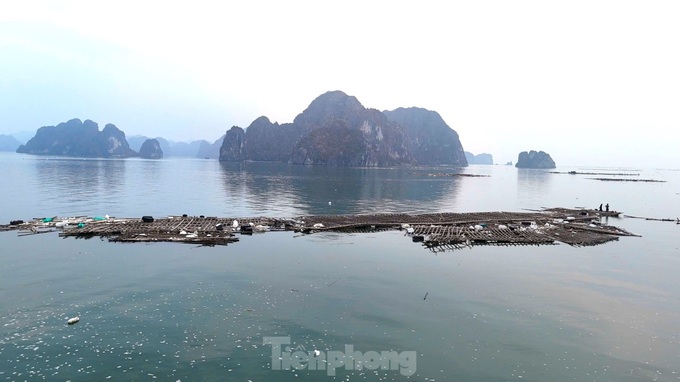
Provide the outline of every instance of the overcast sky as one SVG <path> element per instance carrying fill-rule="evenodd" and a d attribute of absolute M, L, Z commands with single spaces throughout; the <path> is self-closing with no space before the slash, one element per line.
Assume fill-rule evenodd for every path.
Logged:
<path fill-rule="evenodd" d="M 364 106 L 381 110 L 412 106 L 436 110 L 459 135 L 466 151 L 492 153 L 496 162 L 516 161 L 518 152 L 535 148 L 549 152 L 559 165 L 589 165 L 679 168 L 678 132 L 680 128 L 680 1 L 383 1 L 98 1 L 60 1 L 6 1 L 0 7 L 0 134 L 31 130 L 76 118 L 93 120 L 101 126 L 111 122 L 130 135 L 161 136 L 172 140 L 217 139 L 232 125 L 246 127 L 261 114 L 281 123 L 290 122 L 317 96 L 329 90 L 340 90 L 357 97 Z"/>

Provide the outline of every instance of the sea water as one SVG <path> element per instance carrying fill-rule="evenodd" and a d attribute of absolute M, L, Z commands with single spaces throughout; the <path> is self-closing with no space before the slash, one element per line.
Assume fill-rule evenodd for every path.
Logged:
<path fill-rule="evenodd" d="M 641 235 L 594 247 L 547 246 L 485 247 L 432 253 L 399 232 L 298 235 L 272 232 L 246 237 L 229 246 L 204 247 L 182 244 L 119 244 L 100 239 L 63 239 L 54 234 L 17 236 L 17 232 L 0 233 L 0 380 L 79 380 L 260 381 L 276 380 L 561 381 L 680 381 L 680 279 L 679 224 L 627 218 L 605 221 Z M 626 169 L 562 168 L 558 171 L 640 173 L 627 178 L 658 179 L 666 183 L 601 182 L 587 175 L 571 175 L 505 167 L 358 169 L 263 163 L 223 164 L 213 160 L 184 159 L 146 160 L 93 160 L 1 154 L 2 176 L 0 221 L 57 216 L 99 216 L 136 217 L 144 215 L 269 216 L 290 217 L 339 213 L 515 211 L 545 207 L 598 207 L 601 202 L 628 215 L 667 218 L 680 217 L 680 172 L 672 169 Z M 345 352 L 349 345 L 359 355 L 379 354 L 416 355 L 393 368 L 366 359 L 362 364 L 320 362 L 316 371 L 305 362 L 273 371 L 289 354 L 326 356 Z M 289 339 L 278 354 L 263 340 L 267 337 Z M 440 176 L 456 172 L 486 177 Z M 66 325 L 67 318 L 80 316 L 78 324 Z"/>

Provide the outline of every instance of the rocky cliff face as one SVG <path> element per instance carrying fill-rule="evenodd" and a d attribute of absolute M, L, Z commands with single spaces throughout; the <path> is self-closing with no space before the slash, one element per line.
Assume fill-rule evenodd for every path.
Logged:
<path fill-rule="evenodd" d="M 518 157 L 518 160 L 515 166 L 518 168 L 551 169 L 556 167 L 555 163 L 548 153 L 541 151 L 537 152 L 537 151 L 532 150 L 528 152 L 521 152 Z"/>
<path fill-rule="evenodd" d="M 254 121 L 246 128 L 244 143 L 244 159 L 254 161 L 269 161 L 288 162 L 290 158 L 293 148 L 303 135 L 303 127 L 293 123 L 284 124 L 272 123 L 267 117 L 261 116 Z"/>
<path fill-rule="evenodd" d="M 484 153 L 476 155 L 472 153 L 466 151 L 465 154 L 468 164 L 485 165 L 492 165 L 494 164 L 492 155 L 487 153 Z"/>
<path fill-rule="evenodd" d="M 290 161 L 291 163 L 308 165 L 315 164 L 326 165 L 359 166 L 365 166 L 368 161 L 366 154 L 369 150 L 361 130 L 349 128 L 345 122 L 341 120 L 333 120 L 325 126 L 315 129 L 301 139 L 293 150 Z"/>
<path fill-rule="evenodd" d="M 136 156 L 135 152 L 130 149 L 123 132 L 111 124 L 107 124 L 101 133 L 96 122 L 89 120 L 83 122 L 79 119 L 73 119 L 55 126 L 40 127 L 33 138 L 17 149 L 17 153 L 25 153 L 39 155 L 54 155 L 80 157 L 123 158 Z"/>
<path fill-rule="evenodd" d="M 300 126 L 305 133 L 293 150 L 290 162 L 296 164 L 310 163 L 355 166 L 380 167 L 409 164 L 414 164 L 414 160 L 409 150 L 407 139 L 403 127 L 397 123 L 388 119 L 386 115 L 377 110 L 364 108 L 357 99 L 339 91 L 325 93 L 314 100 L 306 110 L 295 118 L 294 125 Z"/>
<path fill-rule="evenodd" d="M 136 152 L 130 149 L 130 148 L 125 137 L 125 133 L 112 124 L 107 124 L 98 136 L 99 148 L 105 150 L 105 157 L 116 158 L 123 158 L 136 156 Z"/>
<path fill-rule="evenodd" d="M 242 133 L 236 131 L 225 138 L 220 159 L 224 161 L 244 160 L 289 162 L 295 164 L 315 164 L 378 167 L 417 164 L 429 165 L 436 164 L 467 165 L 460 141 L 456 132 L 449 128 L 436 112 L 414 108 L 384 112 L 365 108 L 356 98 L 339 91 L 330 91 L 318 97 L 290 123 L 284 124 L 273 123 L 265 117 L 258 118 Z"/>
<path fill-rule="evenodd" d="M 245 158 L 244 152 L 245 134 L 243 129 L 237 126 L 233 126 L 226 134 L 221 147 L 219 156 L 220 161 L 237 162 L 242 162 Z"/>
<path fill-rule="evenodd" d="M 146 159 L 163 159 L 163 151 L 161 147 L 160 142 L 156 139 L 147 139 L 142 145 L 139 150 L 139 157 Z"/>
<path fill-rule="evenodd" d="M 384 111 L 386 116 L 404 127 L 408 139 L 409 147 L 414 158 L 419 165 L 448 165 L 467 166 L 468 162 L 465 156 L 458 134 L 450 128 L 437 112 L 421 108 L 413 107 L 409 108 L 399 108 L 392 111 Z"/>
<path fill-rule="evenodd" d="M 294 119 L 294 124 L 303 127 L 306 132 L 328 125 L 336 120 L 343 120 L 347 126 L 356 126 L 361 124 L 362 120 L 362 115 L 366 110 L 356 98 L 348 95 L 340 91 L 330 91 L 314 99 L 306 109 Z"/>

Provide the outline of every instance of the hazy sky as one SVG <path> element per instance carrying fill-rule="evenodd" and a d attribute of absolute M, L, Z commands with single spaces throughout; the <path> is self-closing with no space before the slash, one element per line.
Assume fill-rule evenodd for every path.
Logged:
<path fill-rule="evenodd" d="M 101 126 L 112 122 L 129 135 L 162 136 L 171 140 L 216 139 L 233 125 L 246 127 L 261 114 L 281 123 L 292 121 L 315 97 L 329 90 L 340 90 L 357 97 L 364 106 L 381 110 L 416 106 L 438 111 L 449 125 L 458 132 L 466 151 L 492 153 L 496 162 L 516 161 L 519 150 L 540 149 L 549 152 L 559 165 L 680 167 L 677 132 L 680 128 L 680 1 L 383 1 L 98 1 L 60 1 L 5 1 L 0 7 L 0 134 L 29 130 L 74 118 L 93 119 Z"/>

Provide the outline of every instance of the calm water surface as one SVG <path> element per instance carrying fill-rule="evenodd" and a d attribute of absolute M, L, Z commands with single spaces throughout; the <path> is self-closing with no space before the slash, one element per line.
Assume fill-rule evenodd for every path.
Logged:
<path fill-rule="evenodd" d="M 442 253 L 429 252 L 399 233 L 294 235 L 286 232 L 255 235 L 225 247 L 208 248 L 177 244 L 117 244 L 99 240 L 61 239 L 52 234 L 18 237 L 16 232 L 0 234 L 0 380 L 97 381 L 105 380 L 220 381 L 318 380 L 515 381 L 680 381 L 680 225 L 626 218 L 609 221 L 641 235 L 597 247 L 575 248 L 564 245 L 537 247 L 485 247 Z M 597 206 L 603 202 L 630 215 L 669 218 L 680 217 L 680 172 L 672 170 L 625 169 L 666 183 L 599 182 L 582 175 L 564 175 L 499 166 L 473 166 L 463 169 L 352 169 L 257 163 L 223 164 L 208 160 L 84 160 L 0 154 L 0 164 L 5 181 L 0 193 L 2 222 L 48 216 L 103 215 L 126 217 L 177 214 L 220 216 L 291 216 L 344 213 L 520 210 L 556 206 Z M 338 370 L 336 377 L 312 370 L 272 371 L 272 346 L 262 344 L 264 336 L 290 336 L 294 347 L 342 352 L 349 343 L 358 351 L 416 351 L 416 371 L 409 379 L 395 370 Z M 427 176 L 458 171 L 491 176 L 474 178 Z M 82 321 L 75 326 L 65 326 L 65 319 L 78 315 Z M 559 169 L 599 172 L 603 169 Z"/>

